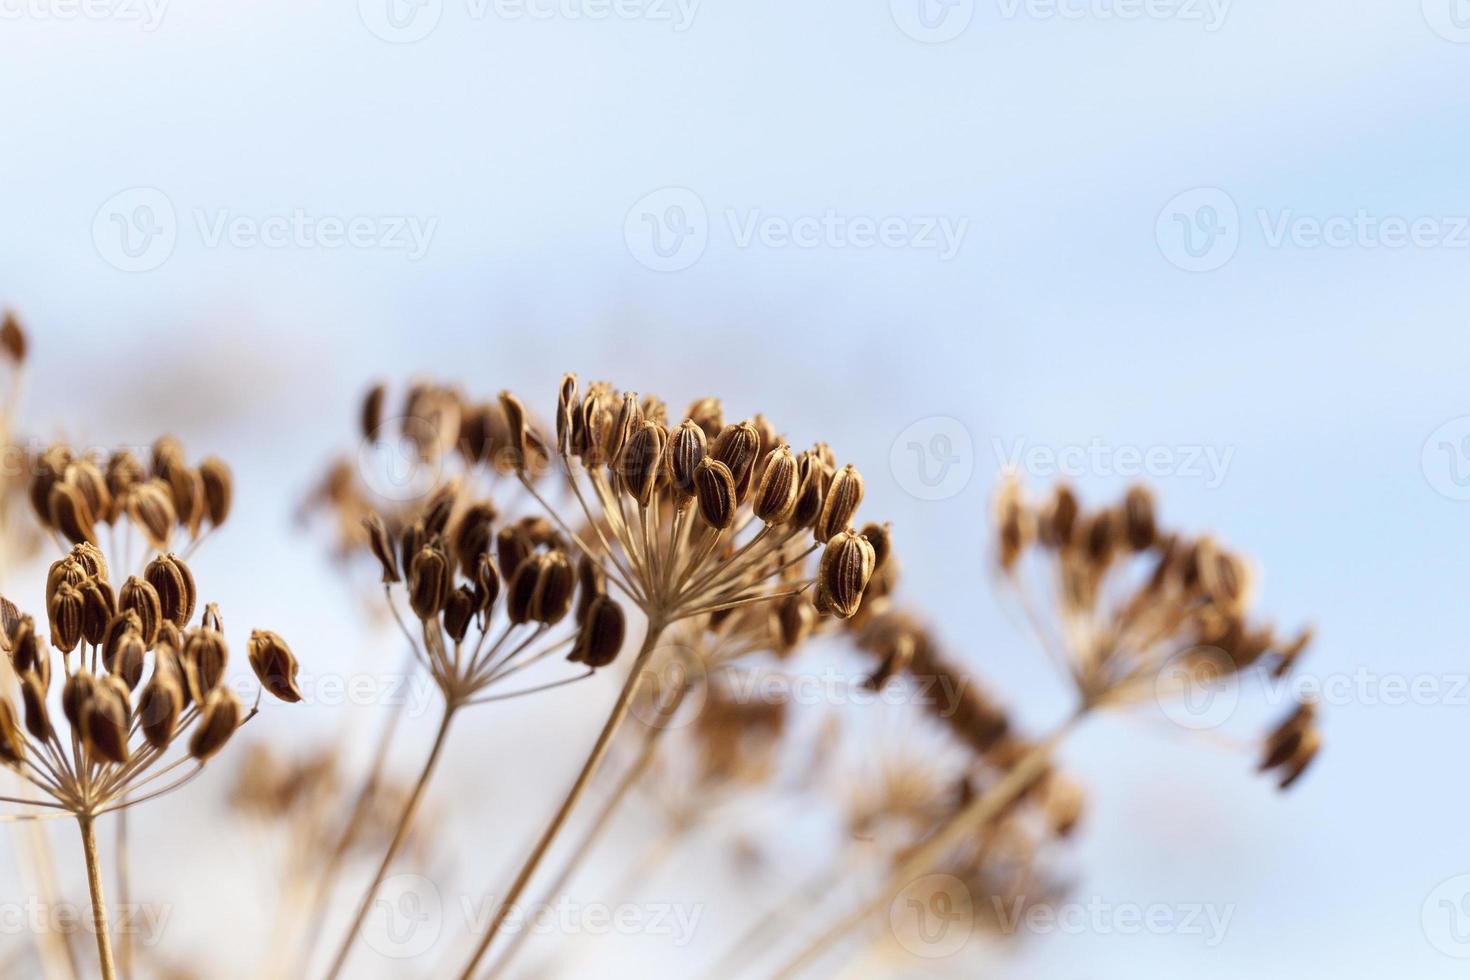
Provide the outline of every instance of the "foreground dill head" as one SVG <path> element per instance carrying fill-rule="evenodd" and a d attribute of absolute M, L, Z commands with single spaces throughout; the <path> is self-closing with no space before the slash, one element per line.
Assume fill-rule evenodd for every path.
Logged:
<path fill-rule="evenodd" d="M 156 443 L 149 468 L 124 450 L 103 463 L 61 445 L 50 446 L 36 462 L 28 493 L 42 526 L 53 538 L 71 541 L 70 551 L 50 565 L 45 581 L 46 629 L 8 600 L 0 600 L 0 640 L 18 681 L 20 710 L 7 698 L 0 699 L 0 760 L 43 794 L 44 800 L 8 800 L 89 819 L 163 795 L 194 776 L 248 718 L 237 694 L 224 684 L 229 654 L 219 607 L 209 603 L 197 618 L 199 589 L 185 559 L 165 549 L 179 533 L 193 545 L 228 517 L 233 487 L 228 468 L 218 459 L 189 467 L 177 442 L 167 438 Z M 283 701 L 301 701 L 295 656 L 276 633 L 256 629 L 247 642 L 249 660 L 264 689 Z M 111 540 L 140 538 L 146 543 L 137 574 L 126 574 L 128 555 L 115 553 L 110 563 L 99 544 L 99 531 Z"/>

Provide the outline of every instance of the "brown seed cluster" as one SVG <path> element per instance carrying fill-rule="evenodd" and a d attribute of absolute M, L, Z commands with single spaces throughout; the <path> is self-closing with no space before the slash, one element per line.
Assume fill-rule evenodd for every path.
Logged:
<path fill-rule="evenodd" d="M 1252 575 L 1248 561 L 1207 535 L 1194 536 L 1168 530 L 1159 525 L 1152 496 L 1145 487 L 1132 486 L 1117 505 L 1087 511 L 1070 488 L 1060 483 L 1037 505 L 1027 500 L 1018 481 L 1007 479 L 997 494 L 994 511 L 999 567 L 1014 588 L 1043 645 L 1070 674 L 1085 707 L 1109 707 L 1169 696 L 1194 684 L 1257 671 L 1281 677 L 1291 670 L 1312 639 L 1308 629 L 1287 640 L 1252 616 Z M 1049 608 L 1036 597 L 1049 598 Z"/>
<path fill-rule="evenodd" d="M 216 527 L 229 511 L 229 470 L 212 460 L 192 469 L 184 465 L 176 442 L 164 439 L 155 446 L 153 478 L 124 478 L 130 455 L 113 455 L 105 475 L 95 462 L 60 445 L 49 448 L 32 478 L 30 498 L 47 525 L 74 542 L 68 553 L 51 564 L 45 582 L 46 632 L 7 600 L 2 600 L 4 649 L 19 683 L 19 714 L 8 699 L 0 699 L 0 759 L 54 801 L 36 805 L 93 816 L 164 793 L 193 774 L 169 783 L 165 777 L 192 760 L 195 770 L 223 747 L 247 716 L 236 693 L 224 684 L 229 654 L 218 607 L 209 603 L 195 622 L 199 601 L 196 580 L 184 559 L 162 549 L 180 523 L 197 539 L 203 520 Z M 250 639 L 249 659 L 264 688 L 283 701 L 301 701 L 295 656 L 277 634 L 257 630 Z M 96 525 L 120 521 L 132 522 L 158 550 L 138 572 L 117 582 L 95 536 Z M 163 763 L 174 745 L 185 747 L 181 758 Z M 142 498 L 154 496 L 164 520 L 154 520 L 153 505 Z M 186 490 L 163 489 L 172 476 Z M 146 786 L 146 794 L 118 802 Z"/>

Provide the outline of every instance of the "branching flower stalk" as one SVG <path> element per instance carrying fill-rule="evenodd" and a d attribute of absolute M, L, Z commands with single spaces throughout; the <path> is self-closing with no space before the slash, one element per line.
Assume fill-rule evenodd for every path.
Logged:
<path fill-rule="evenodd" d="M 523 405 L 513 394 L 503 392 L 499 401 L 508 430 L 510 462 L 523 483 L 585 556 L 600 563 L 608 578 L 638 606 L 646 620 L 645 635 L 630 672 L 583 767 L 506 892 L 461 977 L 470 980 L 598 769 L 624 721 L 664 629 L 685 619 L 799 595 L 815 585 L 816 611 L 846 619 L 856 612 L 877 558 L 872 544 L 850 526 L 863 496 L 863 480 L 851 465 L 837 471 L 830 450 L 822 444 L 797 456 L 762 418 L 725 426 L 720 405 L 714 398 L 696 402 L 679 425 L 670 431 L 665 403 L 596 383 L 580 396 L 576 376 L 568 374 L 559 386 L 553 445 L 529 426 Z M 558 469 L 590 535 L 579 535 L 531 479 L 550 465 Z M 822 549 L 819 568 L 804 571 L 805 559 Z"/>
<path fill-rule="evenodd" d="M 196 626 L 192 624 L 199 594 L 186 562 L 166 550 L 177 526 L 186 530 L 192 542 L 224 521 L 230 508 L 232 486 L 228 468 L 218 459 L 187 467 L 178 443 L 164 438 L 155 445 L 150 473 L 126 450 L 113 455 L 105 467 L 60 445 L 52 446 L 35 462 L 29 496 L 45 529 L 72 542 L 71 551 L 50 566 L 45 585 L 49 641 L 43 639 L 33 619 L 7 600 L 0 600 L 0 640 L 19 682 L 22 709 L 18 715 L 9 698 L 0 699 L 0 760 L 28 782 L 43 798 L 0 797 L 26 809 L 6 819 L 41 820 L 70 816 L 77 820 L 86 859 L 101 973 L 106 980 L 116 977 L 96 835 L 97 819 L 166 795 L 194 778 L 256 709 L 246 714 L 238 695 L 224 683 L 229 656 L 218 606 L 209 603 Z M 249 659 L 263 689 L 283 701 L 299 701 L 296 658 L 278 634 L 257 630 L 249 637 Z M 154 557 L 115 589 L 96 533 L 98 524 L 113 526 L 121 520 L 142 533 Z M 52 648 L 60 653 L 60 727 L 50 699 L 54 671 Z"/>
<path fill-rule="evenodd" d="M 1280 643 L 1271 628 L 1249 620 L 1250 578 L 1247 563 L 1206 536 L 1191 538 L 1159 529 L 1151 495 L 1143 487 L 1132 487 L 1119 505 L 1086 514 L 1069 487 L 1060 484 L 1040 508 L 1026 501 L 1019 483 L 1007 476 L 997 496 L 994 514 L 999 567 L 1046 651 L 1056 659 L 1074 685 L 1079 704 L 1071 716 L 1012 762 L 1004 778 L 975 798 L 902 861 L 878 891 L 824 931 L 785 965 L 777 977 L 794 977 L 815 964 L 832 947 L 894 899 L 912 881 L 933 871 L 952 849 L 1042 783 L 1056 748 L 1087 718 L 1100 711 L 1121 709 L 1152 699 L 1168 704 L 1194 685 L 1258 671 L 1284 677 L 1310 642 L 1310 630 Z M 1303 703 L 1268 737 L 1261 770 L 1279 770 L 1279 789 L 1286 790 L 1306 771 L 1320 748 L 1313 705 Z M 1026 577 L 1024 557 L 1038 565 L 1042 590 L 1036 590 Z M 1037 591 L 1050 599 L 1046 607 L 1036 600 Z"/>

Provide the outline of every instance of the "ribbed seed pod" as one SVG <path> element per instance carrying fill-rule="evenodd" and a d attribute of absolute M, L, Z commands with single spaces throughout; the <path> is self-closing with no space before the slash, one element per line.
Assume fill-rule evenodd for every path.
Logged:
<path fill-rule="evenodd" d="M 513 624 L 519 625 L 531 621 L 532 615 L 533 603 L 541 577 L 541 572 L 548 558 L 543 554 L 533 554 L 520 563 L 514 576 L 509 578 L 506 607 L 508 619 Z"/>
<path fill-rule="evenodd" d="M 772 633 L 775 639 L 776 652 L 783 657 L 788 655 L 810 636 L 815 626 L 817 614 L 809 599 L 803 594 L 783 598 L 776 603 L 770 614 L 772 618 Z"/>
<path fill-rule="evenodd" d="M 883 568 L 892 550 L 891 529 L 891 524 L 867 523 L 863 527 L 859 533 L 873 546 L 875 557 L 875 571 Z"/>
<path fill-rule="evenodd" d="M 731 472 L 724 463 L 707 456 L 700 462 L 695 472 L 695 487 L 698 506 L 702 517 L 709 526 L 717 530 L 725 530 L 733 525 L 736 510 L 735 485 Z"/>
<path fill-rule="evenodd" d="M 488 499 L 473 503 L 465 511 L 460 518 L 453 535 L 454 551 L 459 568 L 465 577 L 472 577 L 479 564 L 479 559 L 490 551 L 493 538 L 493 523 L 498 515 L 495 505 Z"/>
<path fill-rule="evenodd" d="M 178 718 L 184 706 L 183 688 L 178 680 L 169 674 L 156 671 L 139 697 L 138 712 L 140 726 L 148 743 L 155 748 L 162 749 L 170 744 L 176 730 Z"/>
<path fill-rule="evenodd" d="M 448 527 L 458 499 L 459 487 L 457 481 L 450 481 L 436 490 L 425 505 L 422 521 L 425 534 L 431 538 L 444 534 Z"/>
<path fill-rule="evenodd" d="M 0 763 L 12 766 L 19 766 L 24 762 L 26 753 L 26 743 L 12 705 L 7 697 L 0 695 Z"/>
<path fill-rule="evenodd" d="M 628 440 L 621 455 L 619 467 L 624 488 L 639 505 L 646 507 L 652 499 L 658 481 L 660 465 L 664 455 L 667 436 L 662 426 L 654 422 L 646 421 L 641 423 Z"/>
<path fill-rule="evenodd" d="M 621 606 L 608 595 L 598 595 L 591 600 L 581 621 L 581 628 L 569 660 L 583 663 L 594 669 L 606 666 L 614 661 L 623 646 L 626 629 L 625 615 Z"/>
<path fill-rule="evenodd" d="M 84 707 L 90 702 L 96 685 L 95 677 L 85 669 L 79 669 L 66 679 L 62 689 L 62 702 L 63 712 L 72 728 L 80 733 L 81 729 L 81 719 Z"/>
<path fill-rule="evenodd" d="M 145 567 L 144 578 L 157 592 L 163 617 L 181 628 L 186 627 L 191 618 L 197 602 L 197 590 L 193 574 L 182 560 L 171 553 L 156 557 Z"/>
<path fill-rule="evenodd" d="M 694 419 L 686 419 L 669 437 L 667 449 L 667 468 L 669 472 L 670 485 L 677 499 L 685 502 L 694 495 L 695 471 L 707 454 L 707 437 L 705 432 Z"/>
<path fill-rule="evenodd" d="M 63 584 L 58 588 L 51 601 L 48 609 L 51 631 L 51 644 L 64 653 L 71 653 L 82 640 L 85 612 L 85 601 L 82 592 L 75 587 Z"/>
<path fill-rule="evenodd" d="M 50 511 L 49 526 L 53 527 L 73 544 L 84 542 L 96 544 L 95 529 L 95 519 L 81 490 L 72 484 L 57 482 L 51 487 L 48 506 Z"/>
<path fill-rule="evenodd" d="M 798 455 L 799 490 L 797 503 L 792 516 L 792 523 L 797 527 L 812 527 L 820 517 L 831 478 L 830 470 L 814 450 L 808 450 Z"/>
<path fill-rule="evenodd" d="M 105 635 L 106 629 L 116 612 L 116 599 L 109 582 L 90 577 L 82 586 L 82 592 L 84 605 L 83 616 L 83 637 L 89 643 L 94 645 L 100 643 Z"/>
<path fill-rule="evenodd" d="M 126 762 L 129 756 L 127 741 L 131 720 L 127 688 L 116 677 L 104 676 L 95 680 L 90 696 L 81 707 L 80 729 L 85 748 L 95 762 L 121 764 Z"/>
<path fill-rule="evenodd" d="M 506 420 L 508 441 L 506 449 L 507 463 L 513 470 L 524 470 L 526 465 L 526 419 L 524 407 L 518 398 L 508 391 L 502 391 L 498 397 L 501 410 Z"/>
<path fill-rule="evenodd" d="M 387 585 L 401 581 L 397 558 L 385 526 L 378 514 L 374 513 L 363 519 L 363 526 L 367 534 L 369 547 L 382 568 L 382 582 Z"/>
<path fill-rule="evenodd" d="M 233 479 L 230 467 L 222 460 L 217 457 L 212 456 L 204 459 L 199 465 L 198 470 L 202 487 L 204 506 L 204 516 L 212 526 L 218 527 L 226 521 L 231 511 L 233 498 Z"/>
<path fill-rule="evenodd" d="M 222 687 L 211 690 L 201 705 L 199 718 L 189 744 L 190 755 L 200 761 L 207 760 L 221 749 L 239 726 L 241 707 L 239 699 L 231 689 Z"/>
<path fill-rule="evenodd" d="M 52 528 L 51 491 L 62 479 L 63 474 L 72 459 L 70 450 L 63 446 L 52 445 L 32 461 L 32 476 L 28 489 L 28 495 L 33 508 L 43 528 Z"/>
<path fill-rule="evenodd" d="M 198 470 L 188 467 L 179 460 L 167 464 L 160 475 L 166 484 L 179 524 L 187 529 L 192 537 L 197 535 L 203 519 L 205 509 L 202 478 Z"/>
<path fill-rule="evenodd" d="M 571 608 L 576 582 L 575 573 L 566 554 L 560 551 L 549 552 L 541 567 L 533 596 L 529 615 L 531 619 L 546 625 L 553 625 L 561 620 Z"/>
<path fill-rule="evenodd" d="M 80 565 L 88 576 L 104 581 L 109 580 L 108 567 L 105 557 L 102 552 L 97 546 L 87 543 L 82 543 L 74 546 L 69 557 Z"/>
<path fill-rule="evenodd" d="M 848 530 L 835 536 L 828 543 L 821 557 L 817 581 L 818 588 L 816 605 L 819 611 L 830 612 L 842 619 L 849 618 L 857 612 L 869 579 L 875 567 L 874 549 L 868 541 L 854 531 Z"/>
<path fill-rule="evenodd" d="M 20 690 L 24 711 L 25 727 L 33 737 L 42 742 L 49 740 L 53 732 L 46 701 L 46 691 L 40 679 L 32 671 L 19 676 Z"/>
<path fill-rule="evenodd" d="M 228 664 L 228 647 L 221 632 L 208 627 L 201 627 L 190 631 L 185 638 L 183 656 L 193 699 L 202 705 L 209 693 L 219 687 Z"/>
<path fill-rule="evenodd" d="M 573 372 L 563 376 L 559 389 L 556 422 L 556 450 L 558 455 L 566 456 L 572 448 L 572 438 L 575 427 L 574 418 L 577 412 L 578 402 L 577 377 Z"/>
<path fill-rule="evenodd" d="M 620 461 L 624 449 L 642 420 L 636 394 L 628 392 L 622 395 L 609 432 L 610 437 L 606 447 L 607 458 L 611 464 Z"/>
<path fill-rule="evenodd" d="M 489 555 L 482 555 L 474 578 L 478 612 L 488 617 L 500 592 L 501 580 Z"/>
<path fill-rule="evenodd" d="M 446 601 L 442 616 L 443 627 L 450 640 L 456 644 L 461 643 L 467 634 L 478 608 L 475 589 L 466 584 L 451 591 Z"/>
<path fill-rule="evenodd" d="M 760 481 L 752 505 L 755 516 L 769 525 L 776 526 L 789 522 L 795 510 L 799 491 L 799 466 L 795 456 L 787 446 L 783 445 L 770 451 L 765 460 Z"/>
<path fill-rule="evenodd" d="M 289 703 L 301 702 L 303 696 L 297 684 L 298 662 L 286 642 L 276 632 L 265 630 L 253 630 L 247 644 L 247 655 L 252 668 L 264 689 L 279 700 Z"/>
<path fill-rule="evenodd" d="M 577 565 L 577 574 L 578 584 L 575 617 L 578 623 L 583 622 L 587 608 L 593 598 L 606 592 L 606 580 L 605 573 L 600 564 L 583 553 L 579 557 Z"/>
<path fill-rule="evenodd" d="M 526 531 L 517 525 L 508 525 L 500 529 L 496 536 L 496 555 L 500 576 L 507 582 L 513 582 L 521 565 L 532 553 L 534 545 Z"/>
<path fill-rule="evenodd" d="M 726 465 L 731 474 L 735 491 L 736 504 L 744 501 L 752 484 L 756 463 L 759 458 L 761 441 L 759 432 L 749 420 L 735 425 L 727 426 L 714 441 L 710 448 L 710 455 Z"/>
<path fill-rule="evenodd" d="M 118 595 L 117 602 L 119 611 L 133 611 L 138 615 L 140 633 L 146 646 L 151 648 L 157 640 L 159 625 L 163 618 L 162 606 L 158 592 L 149 582 L 136 576 L 131 576 L 124 583 Z"/>
<path fill-rule="evenodd" d="M 49 661 L 35 631 L 34 619 L 27 615 L 20 618 L 8 639 L 11 663 L 16 673 L 37 669 L 45 669 L 49 677 Z"/>
<path fill-rule="evenodd" d="M 427 621 L 436 618 L 442 609 L 448 594 L 450 583 L 450 571 L 443 551 L 431 545 L 424 545 L 414 557 L 410 566 L 408 584 L 410 606 L 420 620 Z"/>
<path fill-rule="evenodd" d="M 142 678 L 147 650 L 138 631 L 130 628 L 120 632 L 109 646 L 103 650 L 104 663 L 108 670 L 122 681 L 130 691 L 136 689 Z"/>
<path fill-rule="evenodd" d="M 157 480 L 149 480 L 132 488 L 128 496 L 126 508 L 130 521 L 140 529 L 155 550 L 166 551 L 177 516 L 167 485 Z"/>
<path fill-rule="evenodd" d="M 864 482 L 857 469 L 850 464 L 845 466 L 834 475 L 827 491 L 820 515 L 814 529 L 816 540 L 825 543 L 838 534 L 848 529 L 864 495 Z"/>
<path fill-rule="evenodd" d="M 107 486 L 104 474 L 92 459 L 84 458 L 73 461 L 66 469 L 62 481 L 77 488 L 87 505 L 87 511 L 95 521 L 110 523 L 115 512 L 112 495 Z"/>

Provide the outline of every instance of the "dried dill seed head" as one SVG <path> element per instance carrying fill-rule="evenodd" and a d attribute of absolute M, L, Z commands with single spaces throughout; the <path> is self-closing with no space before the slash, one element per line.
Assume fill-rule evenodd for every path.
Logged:
<path fill-rule="evenodd" d="M 0 349 L 4 350 L 6 356 L 13 365 L 21 365 L 25 361 L 28 348 L 27 338 L 16 314 L 11 310 L 6 310 L 0 323 Z"/>
<path fill-rule="evenodd" d="M 287 644 L 276 632 L 265 630 L 253 630 L 247 645 L 247 655 L 251 666 L 263 688 L 279 700 L 290 703 L 302 701 L 302 695 L 296 681 L 298 670 L 297 660 Z"/>
<path fill-rule="evenodd" d="M 1300 701 L 1292 713 L 1266 738 L 1264 755 L 1259 767 L 1261 772 L 1276 770 L 1279 777 L 1279 789 L 1286 790 L 1304 774 L 1320 750 L 1320 735 L 1316 727 L 1316 707 L 1309 701 Z"/>

